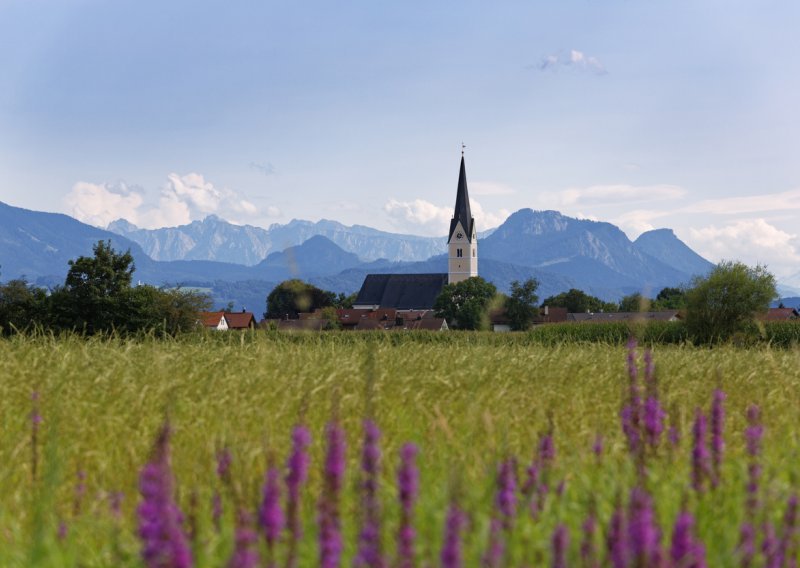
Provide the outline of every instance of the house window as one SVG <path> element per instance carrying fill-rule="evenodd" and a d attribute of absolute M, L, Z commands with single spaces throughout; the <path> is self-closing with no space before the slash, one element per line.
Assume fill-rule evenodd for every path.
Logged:
<path fill-rule="evenodd" d="M 463 249 L 459 248 L 457 250 L 457 257 L 460 258 L 463 256 Z"/>
<path fill-rule="evenodd" d="M 476 250 L 474 247 L 472 250 L 472 254 L 473 258 L 476 257 Z"/>

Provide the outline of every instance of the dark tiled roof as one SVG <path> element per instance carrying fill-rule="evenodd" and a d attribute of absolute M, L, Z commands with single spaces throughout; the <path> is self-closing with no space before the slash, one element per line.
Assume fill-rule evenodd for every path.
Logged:
<path fill-rule="evenodd" d="M 228 323 L 230 329 L 246 329 L 252 327 L 256 327 L 256 321 L 253 312 L 226 312 L 225 317 Z"/>
<path fill-rule="evenodd" d="M 457 191 L 457 196 L 453 218 L 452 218 L 448 237 L 452 238 L 454 232 L 457 224 L 460 221 L 465 231 L 468 242 L 472 242 L 472 237 L 474 226 L 474 219 L 471 214 L 470 203 L 468 193 L 464 158 L 462 154 Z"/>
<path fill-rule="evenodd" d="M 445 272 L 441 274 L 371 274 L 367 275 L 354 303 L 357 306 L 378 306 L 382 308 L 390 308 L 408 310 L 418 310 L 431 309 L 436 299 L 448 281 L 448 276 Z"/>
<path fill-rule="evenodd" d="M 667 310 L 669 311 L 651 312 L 614 312 L 592 313 L 569 313 L 567 321 L 586 322 L 606 322 L 629 321 L 671 321 L 678 318 L 678 310 Z"/>

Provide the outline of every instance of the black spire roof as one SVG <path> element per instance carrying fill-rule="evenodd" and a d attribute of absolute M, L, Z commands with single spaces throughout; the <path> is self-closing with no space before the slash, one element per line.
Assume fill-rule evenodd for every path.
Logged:
<path fill-rule="evenodd" d="M 457 223 L 460 222 L 465 231 L 468 242 L 472 242 L 472 236 L 474 228 L 474 219 L 471 214 L 470 203 L 468 193 L 464 157 L 462 153 L 456 200 L 454 213 L 451 222 L 448 240 L 452 239 Z"/>

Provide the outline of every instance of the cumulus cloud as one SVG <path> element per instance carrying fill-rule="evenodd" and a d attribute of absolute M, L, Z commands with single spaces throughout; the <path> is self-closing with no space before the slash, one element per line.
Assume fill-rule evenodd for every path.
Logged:
<path fill-rule="evenodd" d="M 182 225 L 214 214 L 234 223 L 240 223 L 261 215 L 277 217 L 282 214 L 274 205 L 260 209 L 237 192 L 227 188 L 218 188 L 197 173 L 190 173 L 182 176 L 176 173 L 170 173 L 157 198 L 148 200 L 146 194 L 141 188 L 128 186 L 123 183 L 112 184 L 76 183 L 63 201 L 66 212 L 81 221 L 98 226 L 106 227 L 111 221 L 123 218 L 140 227 L 147 228 Z"/>
<path fill-rule="evenodd" d="M 399 201 L 391 198 L 384 206 L 384 210 L 387 214 L 391 223 L 400 230 L 437 236 L 445 235 L 448 230 L 453 211 L 452 206 L 439 206 L 426 200 L 418 199 L 411 201 Z M 495 227 L 502 223 L 510 214 L 508 210 L 502 208 L 496 212 L 491 212 L 484 210 L 480 203 L 472 198 L 471 203 L 471 210 L 480 231 Z"/>
<path fill-rule="evenodd" d="M 752 219 L 741 219 L 723 226 L 710 225 L 699 229 L 689 229 L 689 240 L 691 245 L 702 255 L 713 260 L 730 259 L 739 260 L 751 265 L 759 263 L 765 264 L 778 275 L 788 273 L 795 270 L 800 259 L 800 240 L 796 234 L 788 233 L 770 224 L 762 217 Z"/>
<path fill-rule="evenodd" d="M 586 55 L 584 52 L 573 49 L 566 51 L 562 51 L 544 56 L 541 61 L 538 67 L 541 71 L 549 70 L 556 71 L 562 68 L 566 68 L 587 71 L 600 75 L 607 73 L 606 69 L 600 61 L 595 57 Z"/>

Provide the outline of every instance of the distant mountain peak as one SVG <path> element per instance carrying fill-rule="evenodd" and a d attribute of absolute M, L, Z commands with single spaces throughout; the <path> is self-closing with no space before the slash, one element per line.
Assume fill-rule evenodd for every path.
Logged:
<path fill-rule="evenodd" d="M 118 219 L 108 224 L 106 230 L 116 233 L 124 235 L 131 232 L 135 231 L 139 229 L 136 225 L 123 218 Z"/>

